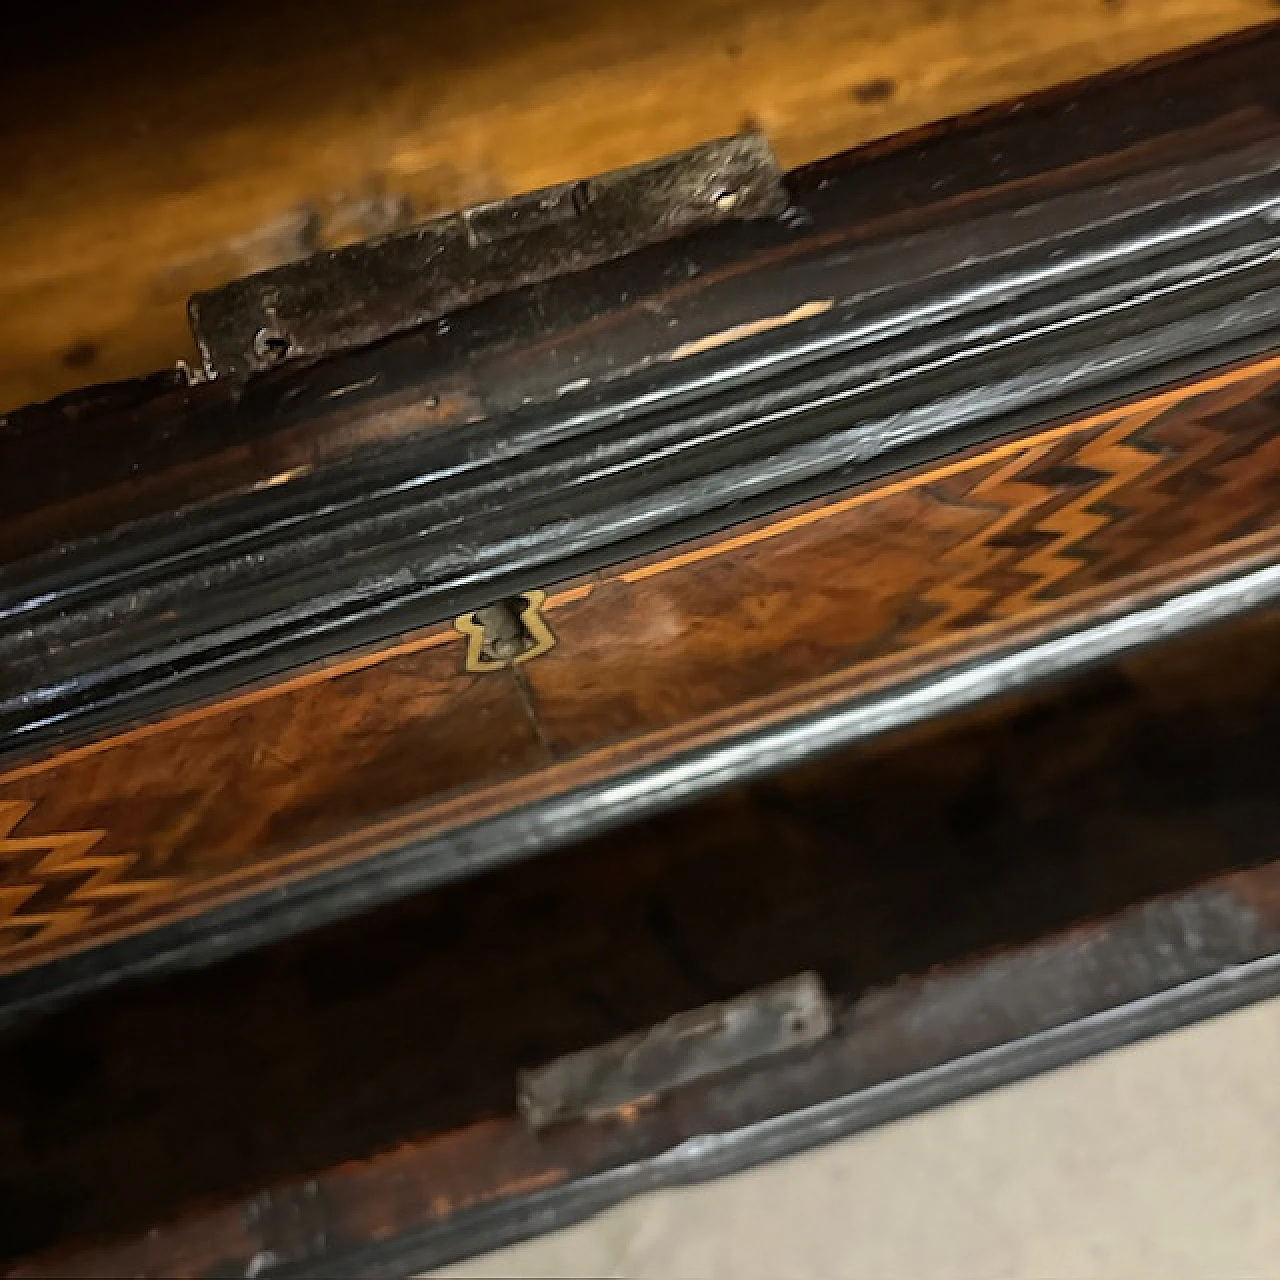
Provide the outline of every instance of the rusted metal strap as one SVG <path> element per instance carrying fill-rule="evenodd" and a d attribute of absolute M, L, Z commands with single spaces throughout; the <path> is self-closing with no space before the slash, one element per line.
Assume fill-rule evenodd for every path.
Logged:
<path fill-rule="evenodd" d="M 643 247 L 733 220 L 778 215 L 789 205 L 781 172 L 766 140 L 756 133 L 709 142 L 655 161 L 465 209 L 383 238 L 319 254 L 194 295 L 188 309 L 206 377 L 242 376 L 299 356 L 315 357 L 358 346 L 431 321 L 483 299 L 607 262 Z"/>

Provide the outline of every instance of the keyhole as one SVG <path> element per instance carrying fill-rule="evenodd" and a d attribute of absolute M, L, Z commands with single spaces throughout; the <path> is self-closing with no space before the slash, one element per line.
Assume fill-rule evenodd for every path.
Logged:
<path fill-rule="evenodd" d="M 531 648 L 536 643 L 521 617 L 530 604 L 525 596 L 515 596 L 476 611 L 475 620 L 483 630 L 481 653 L 485 660 L 503 662 L 510 661 Z"/>

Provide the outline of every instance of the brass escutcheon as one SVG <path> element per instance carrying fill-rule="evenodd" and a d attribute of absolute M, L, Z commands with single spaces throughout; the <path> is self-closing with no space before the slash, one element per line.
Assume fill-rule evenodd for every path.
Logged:
<path fill-rule="evenodd" d="M 465 667 L 468 672 L 483 673 L 501 670 L 526 662 L 550 650 L 555 645 L 555 638 L 540 611 L 547 597 L 543 590 L 528 590 L 455 618 L 455 627 L 467 637 Z"/>

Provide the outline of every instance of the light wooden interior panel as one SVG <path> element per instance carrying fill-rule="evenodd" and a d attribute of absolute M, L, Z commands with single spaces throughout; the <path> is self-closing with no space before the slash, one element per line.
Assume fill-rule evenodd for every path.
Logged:
<path fill-rule="evenodd" d="M 85 19 L 68 6 L 7 34 L 0 65 L 0 411 L 89 382 L 134 375 L 191 356 L 183 303 L 192 290 L 440 210 L 652 157 L 754 123 L 766 131 L 787 166 L 909 127 L 1248 26 L 1280 14 L 1275 0 L 737 0 L 449 0 L 409 4 L 386 0 L 278 0 L 177 10 L 153 1 Z"/>

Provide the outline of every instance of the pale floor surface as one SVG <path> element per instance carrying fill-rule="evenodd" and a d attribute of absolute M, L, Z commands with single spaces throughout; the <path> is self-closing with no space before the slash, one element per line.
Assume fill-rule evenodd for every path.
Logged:
<path fill-rule="evenodd" d="M 1280 1277 L 1280 1000 L 1276 1000 L 714 1183 L 644 1196 L 576 1227 L 441 1272 L 452 1277 L 624 1276 L 671 1280 L 708 1277 L 814 1280 L 1023 1280 L 1034 1277 L 1109 1280 L 1202 1280 L 1220 1277 Z"/>

